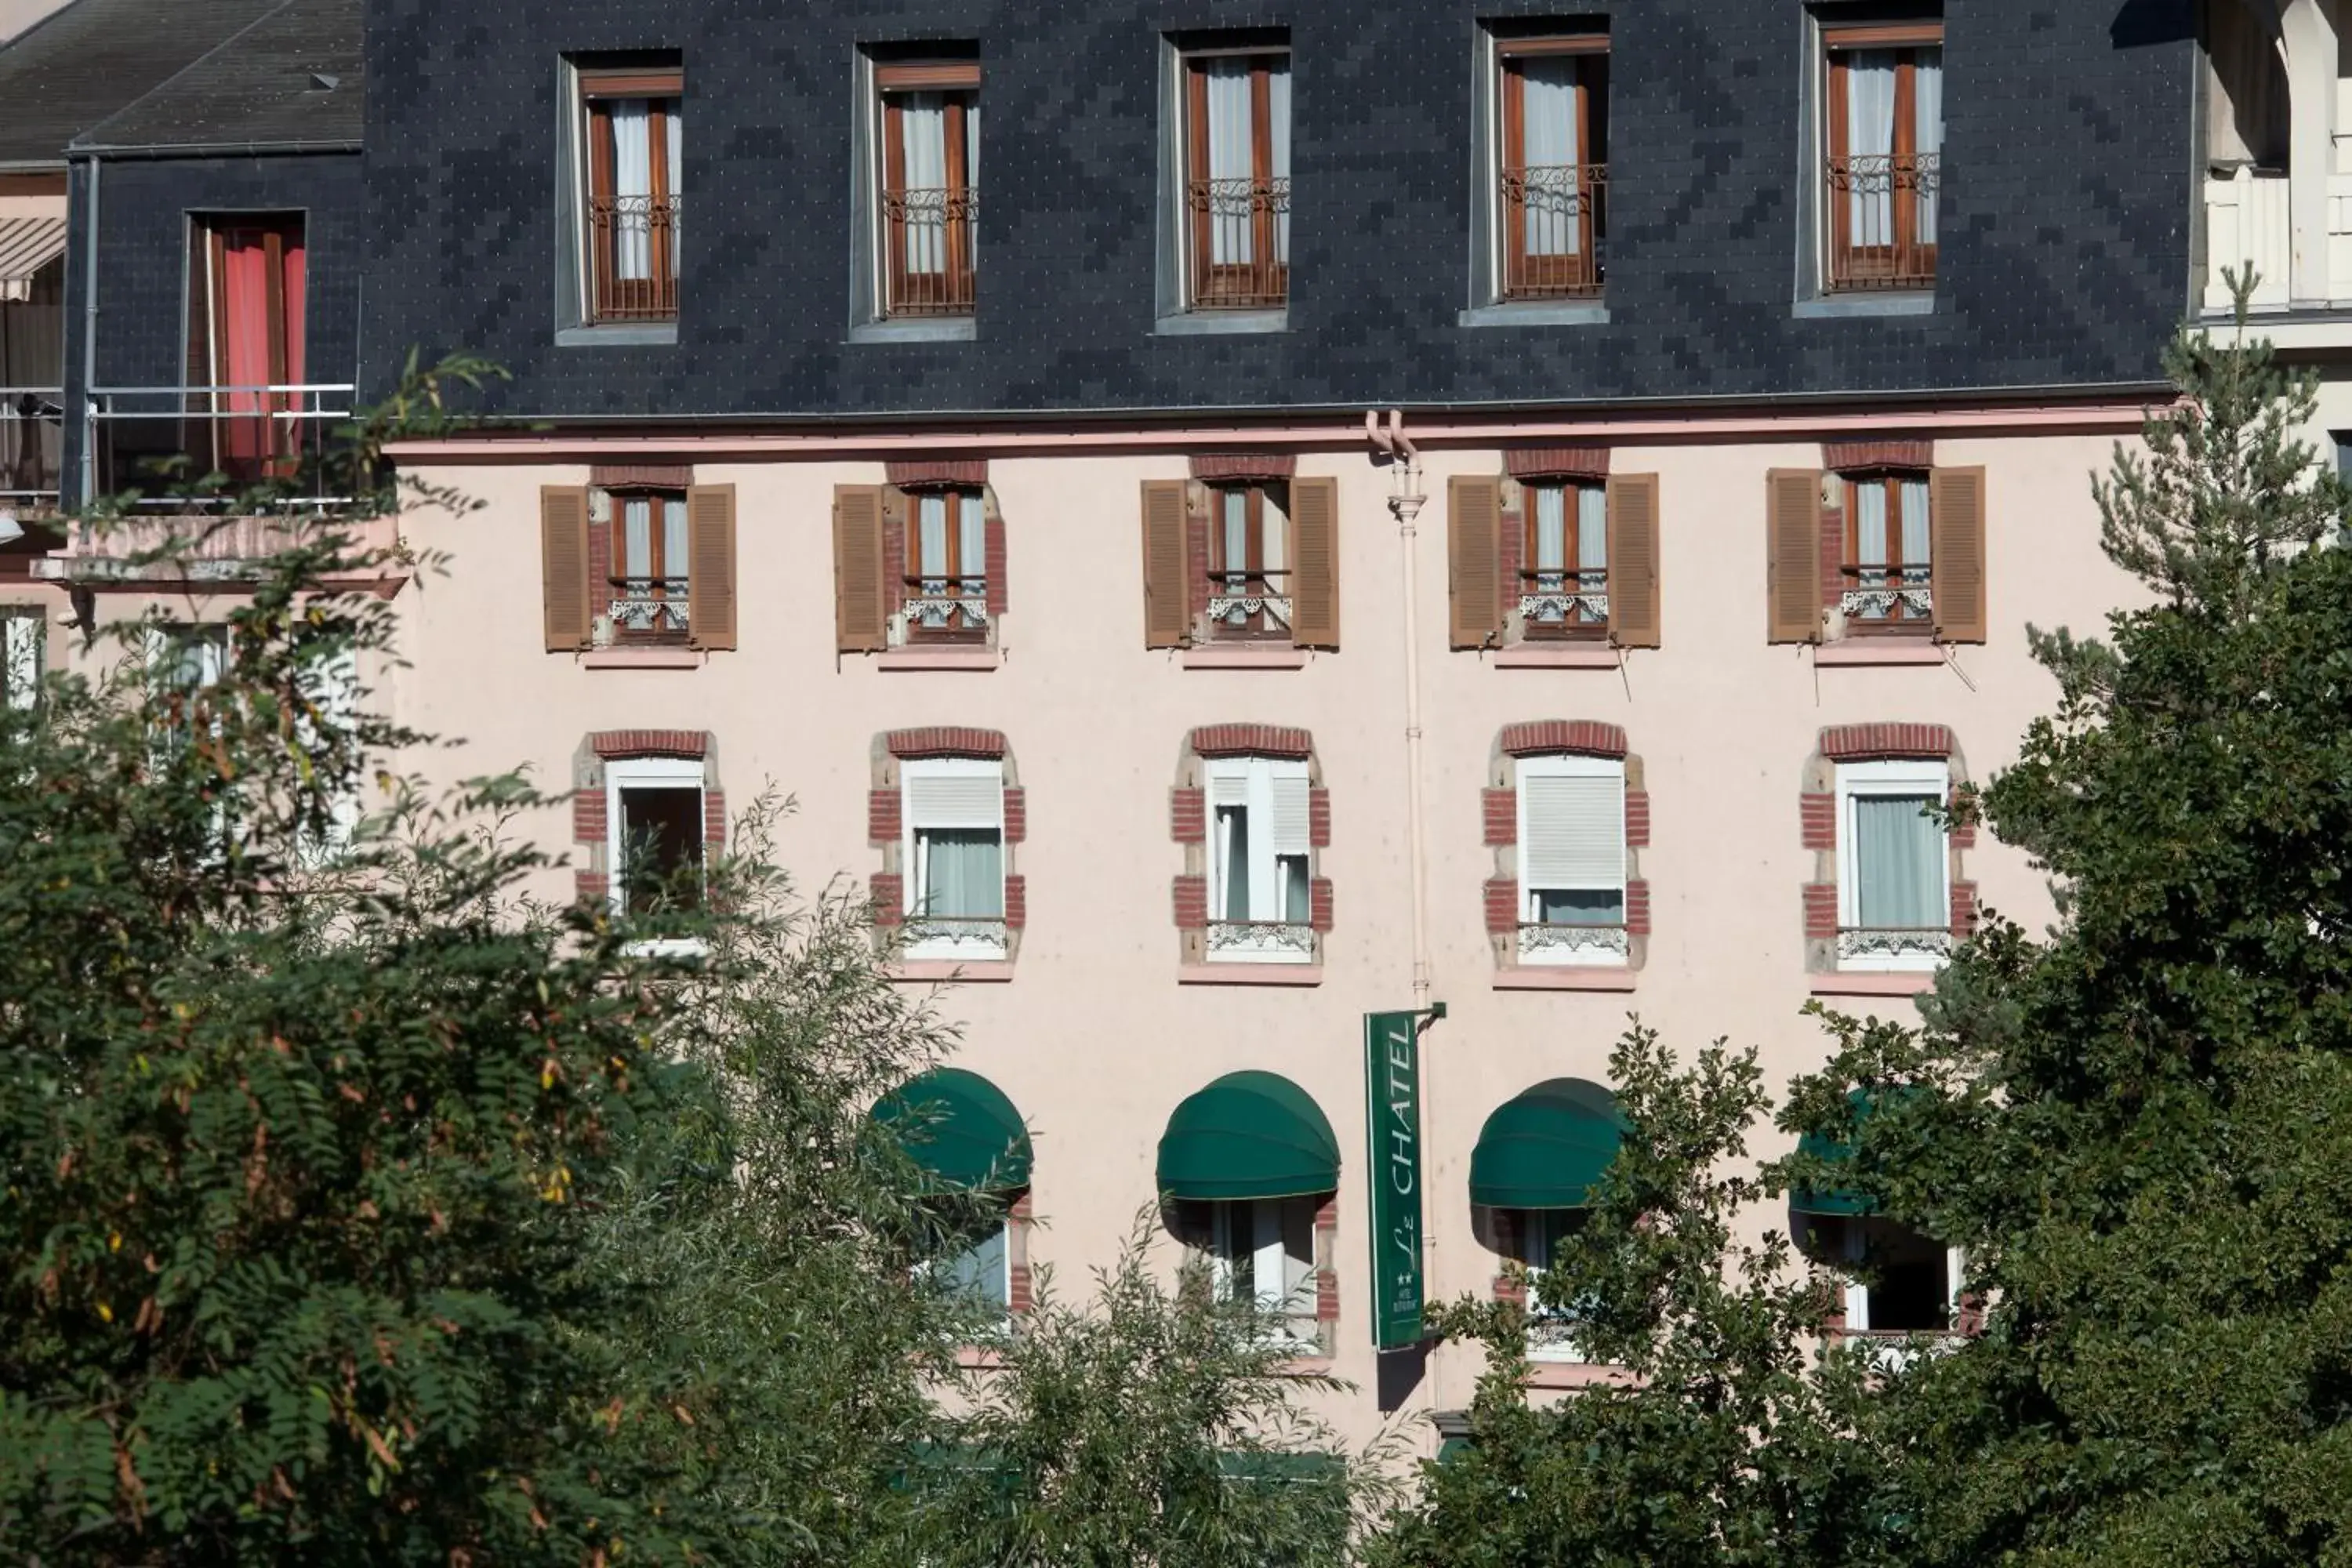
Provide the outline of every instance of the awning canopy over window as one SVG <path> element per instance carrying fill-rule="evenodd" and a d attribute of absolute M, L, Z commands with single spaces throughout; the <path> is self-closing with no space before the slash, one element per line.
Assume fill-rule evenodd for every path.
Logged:
<path fill-rule="evenodd" d="M 1610 1090 L 1584 1079 L 1558 1079 L 1537 1085 L 1499 1107 L 1486 1121 L 1472 1156 L 1471 1201 L 1482 1206 L 1534 1210 L 1576 1209 L 1590 1205 L 1592 1189 L 1614 1158 L 1622 1138 L 1622 1121 Z"/>
<path fill-rule="evenodd" d="M 944 1066 L 920 1075 L 875 1104 L 872 1116 L 886 1126 L 904 1125 L 907 1151 L 917 1164 L 948 1187 L 982 1192 L 1007 1192 L 1027 1187 L 1031 1179 L 1032 1144 L 1025 1124 L 1009 1099 L 986 1078 L 963 1068 Z"/>
<path fill-rule="evenodd" d="M 67 241 L 67 222 L 61 216 L 0 219 L 0 299 L 22 300 L 27 297 L 33 279 L 41 269 L 64 253 Z"/>
<path fill-rule="evenodd" d="M 1218 1079 L 1183 1101 L 1171 1116 L 1158 1149 L 1158 1184 L 1162 1192 L 1177 1199 L 1208 1201 L 1277 1198 L 1325 1194 L 1338 1188 L 1339 1149 L 1328 1121 L 1309 1096 L 1287 1079 L 1264 1071 L 1240 1071 Z"/>
<path fill-rule="evenodd" d="M 1876 1212 L 1876 1198 L 1858 1190 L 1841 1188 L 1821 1190 L 1799 1188 L 1790 1191 L 1790 1203 L 1793 1212 L 1825 1216 L 1860 1216 Z M 1855 1148 L 1846 1141 L 1817 1132 L 1801 1135 L 1798 1152 L 1836 1164 L 1848 1165 L 1855 1159 Z M 1848 1103 L 1853 1110 L 1856 1126 L 1871 1115 L 1879 1100 L 1872 1092 L 1858 1088 L 1849 1093 Z M 1919 1092 L 1916 1089 L 1881 1089 L 1877 1095 L 1902 1096 Z"/>

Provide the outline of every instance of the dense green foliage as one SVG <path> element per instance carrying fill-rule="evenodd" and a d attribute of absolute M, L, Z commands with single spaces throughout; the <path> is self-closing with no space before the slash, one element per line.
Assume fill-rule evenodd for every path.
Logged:
<path fill-rule="evenodd" d="M 1757 1194 L 1710 1173 L 1737 1168 L 1743 1130 L 1765 1104 L 1743 1059 L 1712 1053 L 1675 1074 L 1636 1036 L 1616 1062 L 1632 1130 L 1590 1226 L 1538 1288 L 1583 1317 L 1592 1349 L 1630 1367 L 1636 1384 L 1528 1413 L 1515 1383 L 1515 1309 L 1459 1308 L 1450 1326 L 1496 1348 L 1469 1456 L 1438 1468 L 1387 1546 L 1415 1563 L 2276 1564 L 2352 1562 L 2352 554 L 2336 545 L 2347 494 L 2293 435 L 2312 417 L 2314 391 L 2276 371 L 2267 346 L 2186 336 L 2166 362 L 2183 395 L 2096 486 L 2108 555 L 2147 586 L 2145 605 L 2110 616 L 2104 639 L 2035 634 L 2060 699 L 1977 803 L 1992 831 L 2050 870 L 2063 920 L 2038 938 L 1996 918 L 1944 973 L 1919 1031 L 1834 1020 L 1831 1064 L 1793 1088 L 1780 1125 L 1842 1141 L 1854 1155 L 1839 1172 L 1793 1157 L 1768 1173 L 1775 1189 L 1827 1181 L 1874 1194 L 1881 1213 L 1966 1251 L 1968 1289 L 1985 1308 L 1982 1333 L 1874 1368 L 1852 1348 L 1810 1355 L 1812 1319 L 1775 1239 L 1742 1249 L 1725 1222 Z"/>
<path fill-rule="evenodd" d="M 205 608 L 229 627 L 218 653 L 197 656 L 165 617 L 105 615 L 78 673 L 51 678 L 38 710 L 0 713 L 0 1557 L 36 1563 L 807 1563 L 1339 1561 L 1357 1467 L 1302 1487 L 1236 1487 L 1214 1508 L 1123 1483 L 1154 1464 L 1321 1436 L 1292 1414 L 1294 1390 L 1244 1316 L 1119 1275 L 1092 1312 L 1050 1305 L 1018 1340 L 917 1267 L 980 1205 L 935 1190 L 868 1108 L 955 1044 L 920 999 L 886 980 L 863 903 L 797 897 L 766 861 L 772 805 L 750 812 L 688 898 L 633 900 L 641 915 L 535 906 L 521 891 L 546 863 L 517 840 L 547 803 L 512 776 L 434 796 L 383 770 L 429 742 L 334 696 L 337 668 L 393 658 L 391 607 L 324 584 L 435 563 L 363 551 L 333 523 L 296 527 L 254 585 Z M 218 475 L 192 479 L 173 527 L 121 536 L 134 566 L 187 551 L 222 519 L 278 511 L 303 487 L 366 497 L 355 515 L 425 498 L 394 494 L 379 455 L 386 437 L 436 427 L 444 385 L 482 367 L 412 368 L 394 403 L 336 444 L 331 468 L 228 493 Z M 1019 1458 L 1019 1489 L 990 1488 L 985 1533 L 965 1529 L 963 1477 L 925 1456 L 983 1450 Z M 957 1346 L 1003 1342 L 1006 1371 L 969 1382 Z M 1082 1435 L 1086 1486 L 1053 1459 Z"/>

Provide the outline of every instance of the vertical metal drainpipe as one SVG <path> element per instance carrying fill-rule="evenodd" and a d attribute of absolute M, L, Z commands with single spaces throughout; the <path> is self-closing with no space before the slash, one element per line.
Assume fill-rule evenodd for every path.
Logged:
<path fill-rule="evenodd" d="M 1404 434 L 1402 412 L 1391 408 L 1384 426 L 1375 410 L 1367 410 L 1364 428 L 1376 451 L 1390 458 L 1392 489 L 1388 504 L 1397 521 L 1402 553 L 1402 632 L 1404 643 L 1405 755 L 1409 806 L 1408 838 L 1412 889 L 1412 985 L 1414 1009 L 1421 1012 L 1432 1005 L 1433 984 L 1427 908 L 1426 826 L 1423 769 L 1423 736 L 1418 620 L 1417 518 L 1424 503 L 1417 448 Z M 1423 1194 L 1422 1243 L 1424 1279 L 1436 1278 L 1439 1251 L 1435 1210 Z M 1424 1061 L 1418 1081 L 1423 1147 L 1427 1148 L 1433 1074 Z M 1425 1365 L 1431 1409 L 1444 1407 L 1439 1358 L 1432 1356 Z"/>
<path fill-rule="evenodd" d="M 78 418 L 81 427 L 80 459 L 78 483 L 80 502 L 86 505 L 94 500 L 96 428 L 92 388 L 95 384 L 96 341 L 99 319 L 98 289 L 100 159 L 88 156 L 84 230 L 85 294 L 83 310 L 83 370 L 79 409 L 67 409 L 67 418 Z"/>

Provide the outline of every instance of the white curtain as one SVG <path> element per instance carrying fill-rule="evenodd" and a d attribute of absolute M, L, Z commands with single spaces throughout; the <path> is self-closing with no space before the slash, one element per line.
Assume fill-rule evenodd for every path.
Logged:
<path fill-rule="evenodd" d="M 1242 489 L 1231 489 L 1222 492 L 1223 557 L 1225 569 L 1223 586 L 1228 596 L 1244 592 L 1246 586 L 1248 556 L 1247 495 Z M 1228 617 L 1234 626 L 1245 623 L 1246 615 L 1236 607 Z"/>
<path fill-rule="evenodd" d="M 1857 796 L 1853 798 L 1857 919 L 1864 929 L 1938 928 L 1948 922 L 1948 912 L 1937 907 L 1943 890 L 1938 858 L 1944 852 L 1944 836 L 1938 825 L 1923 813 L 1938 803 L 1931 796 Z"/>
<path fill-rule="evenodd" d="M 960 539 L 959 543 L 960 573 L 963 584 L 959 591 L 977 595 L 983 590 L 986 567 L 985 532 L 985 507 L 982 497 L 963 494 L 958 498 Z"/>
<path fill-rule="evenodd" d="M 1209 174 L 1211 181 L 1248 180 L 1253 176 L 1251 65 L 1245 58 L 1213 58 L 1204 64 Z M 1213 192 L 1208 213 L 1211 228 L 1211 259 L 1213 265 L 1244 264 L 1252 260 L 1251 226 L 1245 203 L 1236 219 L 1230 199 L 1222 201 Z"/>
<path fill-rule="evenodd" d="M 1580 591 L 1589 593 L 1605 592 L 1608 568 L 1606 493 L 1602 485 L 1578 486 L 1579 528 L 1578 566 L 1580 574 Z"/>
<path fill-rule="evenodd" d="M 1922 244 L 1937 243 L 1937 194 L 1941 137 L 1941 84 L 1940 48 L 1923 48 L 1916 51 L 1915 89 L 1915 148 L 1921 171 L 1918 196 L 1918 231 Z"/>
<path fill-rule="evenodd" d="M 671 278 L 678 276 L 679 230 L 677 204 L 683 189 L 682 170 L 682 117 L 680 101 L 674 100 L 666 101 L 667 189 L 672 206 L 669 216 L 669 258 Z"/>
<path fill-rule="evenodd" d="M 945 579 L 948 551 L 946 496 L 928 492 L 918 499 L 919 563 L 916 563 L 925 594 L 946 593 L 948 586 Z"/>
<path fill-rule="evenodd" d="M 1270 593 L 1280 595 L 1286 592 L 1287 579 L 1280 574 L 1286 572 L 1286 520 L 1272 493 L 1262 494 L 1260 510 L 1261 521 L 1260 532 L 1261 571 L 1267 574 Z"/>
<path fill-rule="evenodd" d="M 632 280 L 646 279 L 651 276 L 649 212 L 652 192 L 649 101 L 643 99 L 611 101 L 607 109 L 614 142 L 614 252 L 617 278 Z"/>
<path fill-rule="evenodd" d="M 940 919 L 996 920 L 1003 916 L 1001 839 L 996 829 L 939 829 L 926 828 L 918 830 L 922 857 L 921 912 Z"/>
<path fill-rule="evenodd" d="M 687 505 L 683 498 L 667 498 L 663 501 L 664 538 L 664 575 L 670 580 L 680 580 L 688 577 L 688 558 Z"/>
<path fill-rule="evenodd" d="M 1286 58 L 1268 68 L 1270 148 L 1270 174 L 1281 196 L 1276 216 L 1275 262 L 1286 267 L 1290 224 L 1286 188 L 1291 174 L 1291 82 Z"/>
<path fill-rule="evenodd" d="M 903 185 L 908 198 L 906 223 L 906 269 L 910 273 L 938 273 L 945 271 L 946 100 L 937 92 L 907 93 L 900 100 Z"/>
<path fill-rule="evenodd" d="M 1883 483 L 1867 479 L 1854 486 L 1855 521 L 1857 542 L 1857 586 L 1866 589 L 1884 587 L 1886 581 L 1887 543 L 1886 492 Z M 1883 611 L 1871 618 L 1883 618 Z"/>
<path fill-rule="evenodd" d="M 1576 255 L 1581 247 L 1578 208 L 1576 95 L 1577 62 L 1570 57 L 1529 58 L 1521 66 L 1523 88 L 1523 153 L 1528 181 L 1524 210 L 1525 248 L 1529 256 Z"/>
<path fill-rule="evenodd" d="M 639 496 L 626 499 L 623 506 L 624 525 L 623 576 L 634 580 L 647 578 L 652 574 L 651 550 L 650 499 Z"/>
<path fill-rule="evenodd" d="M 1536 558 L 1532 565 L 1538 574 L 1538 588 L 1545 593 L 1564 591 L 1567 563 L 1567 521 L 1565 488 L 1547 484 L 1532 489 L 1536 512 Z"/>
<path fill-rule="evenodd" d="M 1905 479 L 1900 487 L 1902 556 L 1906 565 L 1906 581 L 1926 581 L 1930 561 L 1929 507 L 1927 483 L 1923 479 Z"/>
<path fill-rule="evenodd" d="M 1857 50 L 1847 56 L 1847 153 L 1852 160 L 1874 159 L 1879 162 L 1856 166 L 1851 195 L 1851 242 L 1856 247 L 1882 247 L 1893 244 L 1892 203 L 1886 161 L 1893 153 L 1896 51 L 1885 49 Z"/>

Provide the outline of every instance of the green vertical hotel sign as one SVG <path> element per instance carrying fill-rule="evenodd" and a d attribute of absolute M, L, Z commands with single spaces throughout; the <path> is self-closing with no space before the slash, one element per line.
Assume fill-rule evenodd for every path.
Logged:
<path fill-rule="evenodd" d="M 1423 1224 L 1421 1097 L 1417 1013 L 1395 1012 L 1365 1015 L 1366 1074 L 1374 1342 L 1379 1351 L 1407 1347 L 1422 1340 L 1424 1295 Z"/>

